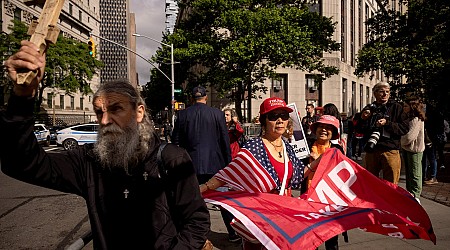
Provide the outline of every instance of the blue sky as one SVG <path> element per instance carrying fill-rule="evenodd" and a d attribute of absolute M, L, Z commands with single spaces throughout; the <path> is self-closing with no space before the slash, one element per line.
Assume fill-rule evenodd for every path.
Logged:
<path fill-rule="evenodd" d="M 136 29 L 137 33 L 153 38 L 160 41 L 162 38 L 162 34 L 165 28 L 165 0 L 130 0 L 130 9 L 136 16 Z M 145 38 L 137 38 L 136 40 L 137 46 L 135 51 L 146 58 L 150 58 L 161 45 L 155 42 Z M 137 56 L 137 72 L 139 75 L 139 84 L 144 85 L 149 79 L 151 65 Z"/>

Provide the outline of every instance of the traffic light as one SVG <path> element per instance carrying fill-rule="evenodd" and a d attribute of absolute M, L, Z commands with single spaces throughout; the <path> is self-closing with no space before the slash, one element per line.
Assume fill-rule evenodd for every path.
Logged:
<path fill-rule="evenodd" d="M 181 110 L 185 109 L 185 104 L 181 102 L 175 102 L 174 109 L 177 110 Z"/>
<path fill-rule="evenodd" d="M 90 36 L 88 43 L 89 55 L 93 57 L 96 57 L 96 48 L 94 39 L 91 37 Z"/>

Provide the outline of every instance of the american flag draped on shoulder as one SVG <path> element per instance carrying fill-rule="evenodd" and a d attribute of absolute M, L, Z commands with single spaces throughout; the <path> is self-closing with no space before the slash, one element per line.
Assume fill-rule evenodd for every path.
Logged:
<path fill-rule="evenodd" d="M 229 164 L 227 168 L 220 170 L 218 174 L 215 177 L 220 180 L 225 182 L 235 190 L 244 190 L 251 193 L 264 193 L 269 192 L 275 188 L 276 184 L 272 177 L 267 171 L 249 150 L 245 149 L 241 149 L 235 159 Z"/>
<path fill-rule="evenodd" d="M 240 191 L 228 192 L 212 192 L 204 193 L 205 200 L 224 207 L 234 214 L 254 237 L 268 249 L 314 249 L 333 236 L 354 228 L 360 228 L 367 231 L 404 239 L 425 239 L 436 243 L 436 238 L 429 218 L 426 212 L 407 191 L 395 185 L 379 179 L 368 172 L 356 163 L 345 157 L 339 150 L 329 149 L 323 155 L 308 192 L 300 199 L 262 192 L 272 187 L 261 182 L 265 177 L 255 177 L 251 174 L 221 172 L 220 178 L 225 181 L 230 175 L 230 183 Z M 253 184 L 240 184 L 241 181 L 247 182 L 247 175 Z M 249 167 L 254 172 L 257 167 Z M 251 189 L 243 185 L 255 186 Z"/>

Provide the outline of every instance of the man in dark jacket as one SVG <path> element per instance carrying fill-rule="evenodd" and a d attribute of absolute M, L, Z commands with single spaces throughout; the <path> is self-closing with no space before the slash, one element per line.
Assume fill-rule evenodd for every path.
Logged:
<path fill-rule="evenodd" d="M 378 177 L 381 170 L 383 173 L 383 179 L 396 184 L 399 182 L 401 166 L 400 147 L 400 138 L 409 131 L 408 120 L 403 111 L 402 105 L 389 99 L 390 95 L 390 85 L 386 83 L 378 83 L 373 88 L 373 94 L 376 100 L 363 109 L 367 114 L 368 125 L 365 129 L 364 134 L 364 139 L 366 143 L 364 148 L 366 153 L 364 165 L 368 171 Z"/>
<path fill-rule="evenodd" d="M 38 47 L 29 41 L 23 41 L 20 51 L 10 57 L 4 64 L 12 81 L 17 82 L 19 69 L 37 72 L 31 84 L 15 84 L 6 111 L 0 114 L 0 126 L 2 132 L 0 144 L 0 155 L 2 171 L 12 177 L 33 184 L 81 196 L 86 200 L 93 237 L 94 249 L 201 249 L 205 242 L 210 226 L 210 217 L 204 201 L 199 192 L 199 186 L 191 160 L 186 151 L 173 145 L 168 145 L 161 153 L 162 164 L 156 162 L 160 141 L 155 133 L 153 125 L 145 110 L 145 104 L 136 89 L 125 81 L 102 83 L 93 98 L 94 109 L 99 123 L 98 139 L 95 144 L 87 144 L 70 151 L 54 154 L 47 154 L 38 144 L 33 132 L 33 113 L 37 86 L 42 79 L 45 66 L 45 57 L 40 55 Z"/>
<path fill-rule="evenodd" d="M 206 104 L 208 96 L 207 96 L 205 87 L 200 86 L 193 88 L 192 97 L 195 101 L 193 105 L 184 110 L 179 111 L 172 135 L 172 142 L 186 149 L 192 159 L 197 175 L 199 183 L 205 183 L 231 161 L 231 151 L 227 125 L 226 127 L 225 113 L 217 108 L 210 107 Z M 233 216 L 227 210 L 221 209 L 223 219 L 228 231 L 230 241 L 235 242 L 240 240 L 237 236 L 234 230 L 230 225 Z"/>
<path fill-rule="evenodd" d="M 231 154 L 228 131 L 226 124 L 224 112 L 216 108 L 210 107 L 206 104 L 208 96 L 207 96 L 205 87 L 199 86 L 193 89 L 192 95 L 195 100 L 194 104 L 186 109 L 179 111 L 172 135 L 172 142 L 186 149 L 192 159 L 198 177 L 199 183 L 204 183 L 221 169 L 227 165 L 231 160 Z"/>

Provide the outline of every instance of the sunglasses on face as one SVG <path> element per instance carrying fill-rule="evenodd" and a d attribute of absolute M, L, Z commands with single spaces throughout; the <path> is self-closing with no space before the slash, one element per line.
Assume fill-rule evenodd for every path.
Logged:
<path fill-rule="evenodd" d="M 279 119 L 277 118 L 281 118 L 283 121 L 287 121 L 289 118 L 289 113 L 282 112 L 284 113 L 268 113 L 267 117 L 269 121 L 275 121 Z"/>

